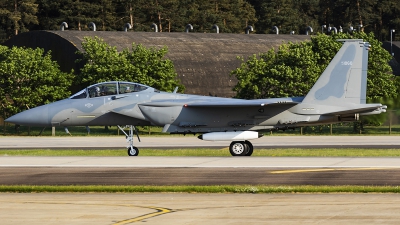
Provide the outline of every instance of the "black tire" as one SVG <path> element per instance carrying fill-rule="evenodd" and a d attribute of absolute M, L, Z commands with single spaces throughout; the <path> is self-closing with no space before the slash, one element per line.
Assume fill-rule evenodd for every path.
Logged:
<path fill-rule="evenodd" d="M 127 151 L 129 156 L 138 156 L 139 153 L 139 149 L 137 147 L 131 146 L 129 147 L 128 147 Z"/>
<path fill-rule="evenodd" d="M 244 143 L 246 142 L 239 141 L 237 142 L 232 142 L 230 145 L 229 149 L 232 156 L 245 156 L 248 150 L 247 144 Z"/>
<path fill-rule="evenodd" d="M 250 143 L 252 142 L 246 141 L 245 140 L 245 145 L 247 145 L 247 151 L 245 155 L 246 156 L 251 156 L 253 152 L 254 149 L 252 144 Z"/>

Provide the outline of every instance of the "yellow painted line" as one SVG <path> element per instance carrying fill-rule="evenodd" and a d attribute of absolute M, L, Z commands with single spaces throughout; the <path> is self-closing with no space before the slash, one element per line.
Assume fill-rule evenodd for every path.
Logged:
<path fill-rule="evenodd" d="M 137 222 L 139 222 L 146 219 L 161 215 L 169 213 L 174 212 L 173 210 L 165 208 L 157 207 L 145 207 L 148 208 L 157 210 L 157 212 L 151 213 L 137 217 L 130 219 L 125 220 L 114 223 L 113 225 L 122 225 Z"/>
<path fill-rule="evenodd" d="M 77 116 L 77 118 L 93 118 L 96 116 L 94 115 L 85 115 L 81 116 Z"/>
<path fill-rule="evenodd" d="M 324 168 L 326 169 L 323 168 L 319 169 L 312 169 L 294 170 L 287 170 L 273 171 L 269 173 L 273 174 L 277 174 L 294 173 L 301 173 L 314 172 L 318 172 L 335 171 L 341 171 L 358 170 L 375 170 L 390 169 L 394 169 L 392 168 Z"/>

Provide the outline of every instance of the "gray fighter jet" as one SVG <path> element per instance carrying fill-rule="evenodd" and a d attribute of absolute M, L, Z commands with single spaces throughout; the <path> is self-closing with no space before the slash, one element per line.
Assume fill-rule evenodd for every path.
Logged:
<path fill-rule="evenodd" d="M 367 71 L 369 43 L 358 40 L 341 40 L 343 45 L 316 83 L 305 97 L 296 97 L 249 100 L 190 95 L 176 93 L 176 89 L 173 93 L 162 92 L 154 88 L 136 83 L 114 81 L 95 84 L 86 88 L 66 99 L 25 111 L 10 117 L 5 121 L 17 124 L 31 126 L 117 126 L 123 131 L 119 125 L 130 125 L 130 130 L 128 134 L 124 132 L 129 142 L 128 153 L 132 157 L 138 155 L 139 151 L 133 144 L 134 126 L 163 126 L 163 132 L 182 134 L 202 134 L 197 138 L 208 141 L 232 141 L 229 148 L 230 152 L 233 156 L 250 156 L 253 152 L 253 147 L 249 140 L 259 138 L 263 135 L 256 130 L 284 129 L 325 124 L 337 123 L 347 121 L 357 121 L 360 115 L 370 115 L 385 112 L 387 107 L 381 104 L 366 104 Z"/>

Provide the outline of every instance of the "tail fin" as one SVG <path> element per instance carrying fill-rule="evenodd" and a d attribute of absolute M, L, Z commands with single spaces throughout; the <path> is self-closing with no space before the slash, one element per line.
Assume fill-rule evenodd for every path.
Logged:
<path fill-rule="evenodd" d="M 365 42 L 361 39 L 345 39 L 337 41 L 344 41 L 343 45 L 307 95 L 304 99 L 302 103 L 312 103 L 332 105 L 336 105 L 344 103 L 366 104 L 366 98 L 367 74 L 369 43 Z"/>

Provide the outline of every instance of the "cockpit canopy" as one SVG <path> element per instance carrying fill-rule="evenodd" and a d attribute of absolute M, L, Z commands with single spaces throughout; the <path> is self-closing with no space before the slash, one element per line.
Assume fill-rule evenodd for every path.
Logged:
<path fill-rule="evenodd" d="M 129 82 L 120 82 L 114 81 L 112 82 L 105 82 L 92 85 L 86 88 L 71 96 L 70 99 L 92 98 L 111 95 L 126 94 L 134 92 L 138 92 L 143 91 L 151 87 L 147 86 L 141 84 Z"/>

